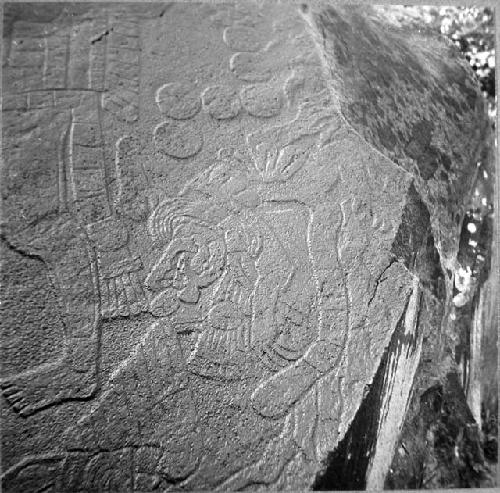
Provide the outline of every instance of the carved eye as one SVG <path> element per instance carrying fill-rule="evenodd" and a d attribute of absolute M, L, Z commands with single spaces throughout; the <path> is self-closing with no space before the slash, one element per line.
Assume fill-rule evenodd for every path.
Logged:
<path fill-rule="evenodd" d="M 184 252 L 178 253 L 176 266 L 177 271 L 182 272 L 185 270 L 186 258 L 186 253 Z"/>
<path fill-rule="evenodd" d="M 197 252 L 194 256 L 191 261 L 191 266 L 192 270 L 198 274 L 200 274 L 208 268 L 209 256 L 209 251 L 207 245 L 203 245 L 199 247 Z"/>

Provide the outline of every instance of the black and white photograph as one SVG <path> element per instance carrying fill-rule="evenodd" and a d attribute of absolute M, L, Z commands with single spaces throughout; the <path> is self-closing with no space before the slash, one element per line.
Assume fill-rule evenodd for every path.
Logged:
<path fill-rule="evenodd" d="M 0 311 L 1 491 L 8 493 L 113 493 L 434 490 L 470 488 L 493 493 L 500 485 L 498 458 L 499 199 L 497 103 L 495 49 L 500 10 L 495 1 L 396 4 L 331 0 L 2 2 L 0 273 Z"/>

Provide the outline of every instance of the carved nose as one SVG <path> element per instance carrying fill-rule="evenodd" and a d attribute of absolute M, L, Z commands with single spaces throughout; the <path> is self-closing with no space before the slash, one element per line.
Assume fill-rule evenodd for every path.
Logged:
<path fill-rule="evenodd" d="M 149 291 L 156 292 L 160 291 L 169 287 L 169 284 L 167 274 L 171 269 L 171 254 L 168 250 L 162 256 L 158 262 L 154 265 L 146 279 L 144 283 L 145 286 Z"/>

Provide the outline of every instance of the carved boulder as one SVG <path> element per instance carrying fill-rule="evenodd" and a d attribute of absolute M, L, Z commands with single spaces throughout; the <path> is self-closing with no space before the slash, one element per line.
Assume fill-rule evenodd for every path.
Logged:
<path fill-rule="evenodd" d="M 429 300 L 448 313 L 465 197 L 474 180 L 474 162 L 484 158 L 488 121 L 468 67 L 449 45 L 427 33 L 405 31 L 381 9 L 247 2 L 239 4 L 55 4 L 43 11 L 19 3 L 4 7 L 3 136 L 2 306 L 3 480 L 5 491 L 153 491 L 203 489 L 307 489 L 318 481 L 374 386 L 381 401 L 367 412 L 379 424 L 374 438 L 379 450 L 368 455 L 361 474 L 369 486 L 380 486 L 389 468 L 428 333 L 442 328 Z M 386 370 L 386 385 L 377 384 Z M 442 358 L 447 348 L 434 349 Z"/>

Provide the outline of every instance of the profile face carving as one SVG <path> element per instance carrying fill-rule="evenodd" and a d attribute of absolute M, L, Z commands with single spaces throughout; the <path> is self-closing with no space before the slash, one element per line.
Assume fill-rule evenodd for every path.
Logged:
<path fill-rule="evenodd" d="M 157 237 L 165 237 L 165 233 L 171 237 L 159 260 L 153 267 L 146 280 L 146 286 L 154 295 L 151 308 L 156 315 L 167 315 L 174 312 L 178 307 L 180 302 L 191 304 L 197 303 L 202 289 L 207 287 L 220 277 L 225 266 L 226 250 L 224 239 L 216 230 L 214 226 L 204 221 L 178 211 L 167 211 L 160 205 L 149 225 L 154 224 L 152 234 Z"/>

